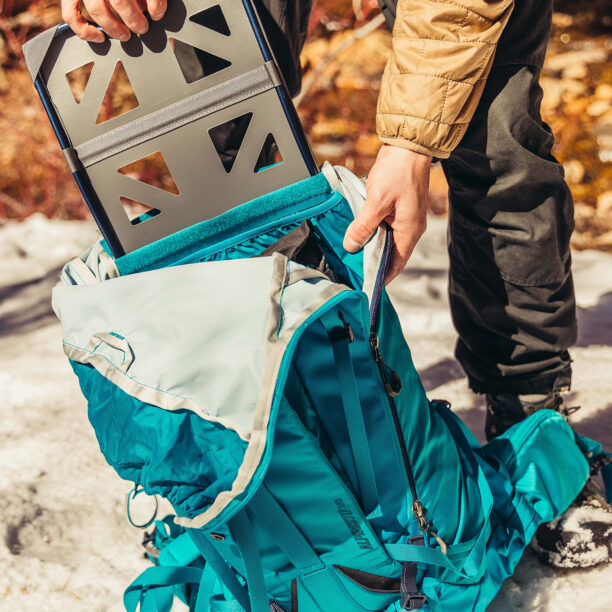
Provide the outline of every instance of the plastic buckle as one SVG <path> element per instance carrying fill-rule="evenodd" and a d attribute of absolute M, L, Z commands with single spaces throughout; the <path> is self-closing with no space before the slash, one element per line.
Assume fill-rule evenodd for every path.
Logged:
<path fill-rule="evenodd" d="M 328 336 L 332 342 L 340 340 L 348 339 L 348 342 L 351 343 L 355 340 L 355 337 L 351 327 L 344 317 L 341 312 L 338 312 L 338 316 L 344 325 L 332 328 L 328 332 Z"/>
<path fill-rule="evenodd" d="M 415 592 L 417 593 L 406 593 L 402 595 L 401 602 L 401 610 L 411 610 L 422 609 L 424 605 L 427 601 L 427 596 L 421 593 Z"/>
<path fill-rule="evenodd" d="M 158 547 L 155 546 L 155 542 L 157 534 L 157 527 L 151 532 L 145 532 L 143 539 L 141 543 L 145 551 L 144 556 L 147 557 L 152 557 L 153 559 L 157 559 L 161 551 Z"/>
<path fill-rule="evenodd" d="M 340 340 L 348 339 L 349 343 L 354 342 L 354 335 L 350 325 L 346 324 L 346 326 L 339 326 L 332 329 L 328 331 L 328 335 L 331 341 L 334 342 Z"/>

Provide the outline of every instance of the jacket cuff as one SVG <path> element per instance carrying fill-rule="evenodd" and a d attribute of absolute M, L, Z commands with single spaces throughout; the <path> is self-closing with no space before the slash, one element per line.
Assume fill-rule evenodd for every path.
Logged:
<path fill-rule="evenodd" d="M 450 155 L 450 151 L 443 151 L 428 147 L 401 137 L 389 137 L 378 134 L 378 138 L 382 143 L 409 149 L 415 152 L 433 157 L 437 159 L 447 159 Z"/>

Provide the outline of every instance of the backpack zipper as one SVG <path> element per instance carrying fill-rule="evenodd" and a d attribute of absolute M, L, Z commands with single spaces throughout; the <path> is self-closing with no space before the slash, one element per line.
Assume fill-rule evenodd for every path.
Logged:
<path fill-rule="evenodd" d="M 382 378 L 388 401 L 412 498 L 411 511 L 417 521 L 421 533 L 427 533 L 437 541 L 442 552 L 446 555 L 447 545 L 431 527 L 429 522 L 425 516 L 422 505 L 418 497 L 414 475 L 402 431 L 401 425 L 394 398 L 401 391 L 402 385 L 400 377 L 383 359 L 379 347 L 379 339 L 375 330 L 385 277 L 389 266 L 393 242 L 391 228 L 387 226 L 384 249 L 374 287 L 370 309 L 370 345 L 376 362 Z"/>

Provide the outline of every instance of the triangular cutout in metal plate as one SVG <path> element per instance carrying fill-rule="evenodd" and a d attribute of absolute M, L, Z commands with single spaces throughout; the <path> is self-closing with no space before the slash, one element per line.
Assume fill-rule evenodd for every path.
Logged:
<path fill-rule="evenodd" d="M 231 32 L 222 10 L 221 6 L 218 4 L 201 11 L 191 16 L 190 21 L 224 35 L 225 36 L 230 36 Z"/>
<path fill-rule="evenodd" d="M 140 158 L 121 167 L 117 170 L 120 174 L 161 189 L 175 195 L 179 195 L 180 192 L 172 174 L 161 152 L 158 151 L 145 157 Z"/>
<path fill-rule="evenodd" d="M 284 162 L 283 158 L 276 141 L 272 133 L 268 133 L 258 157 L 254 168 L 254 172 L 257 173 L 265 171 L 281 164 Z"/>
<path fill-rule="evenodd" d="M 251 3 L 247 0 L 177 0 L 169 3 L 165 18 L 157 22 L 151 21 L 148 33 L 123 43 L 111 38 L 97 45 L 82 41 L 65 25 L 53 30 L 53 38 L 41 34 L 30 43 L 30 68 L 38 50 L 44 58 L 35 81 L 70 167 L 114 255 L 120 256 L 189 226 L 220 215 L 241 204 L 315 174 L 318 170 Z M 119 62 L 130 79 L 138 106 L 107 121 L 95 122 Z M 180 194 L 161 178 L 148 182 L 129 165 L 160 151 Z M 126 215 L 119 199 L 123 196 L 162 212 L 134 225 Z M 251 117 L 248 126 L 242 126 L 221 148 L 212 141 L 210 131 L 246 115 Z M 65 75 L 92 61 L 94 65 L 79 103 Z M 175 49 L 187 50 L 207 78 L 186 78 L 177 61 Z M 262 155 L 262 146 L 271 132 L 282 154 L 283 163 L 271 166 L 269 156 Z M 117 171 L 128 166 L 127 175 Z M 234 152 L 228 151 L 234 139 Z"/>
<path fill-rule="evenodd" d="M 136 200 L 129 198 L 126 196 L 120 196 L 120 201 L 123 207 L 125 213 L 132 225 L 139 225 L 160 214 L 160 210 Z"/>
<path fill-rule="evenodd" d="M 84 94 L 92 72 L 94 64 L 94 62 L 92 61 L 66 73 L 66 77 L 75 100 L 77 104 L 80 104 Z"/>
<path fill-rule="evenodd" d="M 250 124 L 253 114 L 254 113 L 250 112 L 235 118 L 209 129 L 209 135 L 222 163 L 226 173 L 230 173 L 231 171 Z"/>
<path fill-rule="evenodd" d="M 231 66 L 232 62 L 228 60 L 207 51 L 183 42 L 177 39 L 171 38 L 169 40 L 185 81 L 189 84 L 193 83 L 203 78 L 211 76 Z"/>
<path fill-rule="evenodd" d="M 97 115 L 96 124 L 100 124 L 120 116 L 138 107 L 139 103 L 122 61 L 118 61 L 116 64 Z"/>

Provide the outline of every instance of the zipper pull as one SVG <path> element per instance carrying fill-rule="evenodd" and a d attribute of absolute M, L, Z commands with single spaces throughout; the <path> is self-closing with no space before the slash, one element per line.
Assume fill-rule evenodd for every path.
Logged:
<path fill-rule="evenodd" d="M 371 332 L 370 337 L 370 344 L 383 381 L 386 392 L 390 397 L 394 397 L 398 395 L 403 387 L 399 376 L 383 359 L 379 347 L 379 340 L 377 335 L 375 332 Z"/>
<path fill-rule="evenodd" d="M 411 505 L 411 510 L 416 519 L 417 519 L 419 528 L 422 533 L 427 533 L 434 538 L 440 547 L 441 552 L 445 555 L 447 554 L 447 544 L 431 527 L 424 514 L 422 506 L 419 500 L 415 499 Z"/>

